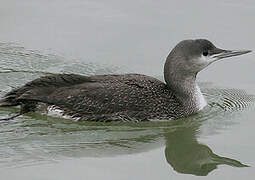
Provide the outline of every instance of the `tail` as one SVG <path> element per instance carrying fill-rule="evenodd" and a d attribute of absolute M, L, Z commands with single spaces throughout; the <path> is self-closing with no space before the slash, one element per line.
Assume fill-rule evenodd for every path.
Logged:
<path fill-rule="evenodd" d="M 11 91 L 4 95 L 0 100 L 0 107 L 16 106 L 20 104 L 17 100 L 17 98 L 19 95 L 17 93 L 17 89 L 16 91 L 15 89 Z"/>
<path fill-rule="evenodd" d="M 3 107 L 16 106 L 20 104 L 12 98 L 8 97 L 2 97 L 4 98 L 0 99 L 0 107 Z"/>
<path fill-rule="evenodd" d="M 0 99 L 0 107 L 10 107 L 19 105 L 21 106 L 20 111 L 20 112 L 11 116 L 6 118 L 0 119 L 0 123 L 2 121 L 8 121 L 13 119 L 26 113 L 34 110 L 36 106 L 36 104 L 35 102 L 25 101 L 27 102 L 23 102 L 16 100 L 18 99 L 17 96 L 18 96 L 15 90 L 11 91 L 5 95 L 4 95 L 2 99 Z"/>

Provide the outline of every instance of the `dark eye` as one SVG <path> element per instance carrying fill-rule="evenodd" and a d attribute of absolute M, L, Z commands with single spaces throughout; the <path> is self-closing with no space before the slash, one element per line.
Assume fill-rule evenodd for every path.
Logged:
<path fill-rule="evenodd" d="M 207 56 L 208 55 L 208 51 L 204 51 L 203 54 L 203 56 Z"/>

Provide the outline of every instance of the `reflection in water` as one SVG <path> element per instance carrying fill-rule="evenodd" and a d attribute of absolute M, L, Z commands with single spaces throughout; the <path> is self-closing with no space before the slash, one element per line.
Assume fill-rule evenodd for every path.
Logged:
<path fill-rule="evenodd" d="M 228 165 L 238 167 L 247 167 L 245 165 L 236 160 L 216 155 L 212 151 L 208 146 L 198 142 L 197 137 L 201 136 L 199 129 L 209 121 L 196 116 L 179 121 L 165 122 L 131 123 L 108 123 L 104 124 L 100 123 L 84 122 L 79 123 L 66 120 L 48 117 L 33 113 L 30 113 L 31 118 L 25 117 L 21 117 L 14 121 L 0 124 L 0 167 L 16 167 L 46 163 L 58 162 L 63 159 L 69 158 L 92 157 L 105 157 L 138 153 L 145 152 L 165 145 L 165 156 L 166 160 L 176 172 L 201 176 L 205 176 L 212 171 L 217 168 L 217 165 Z"/>
<path fill-rule="evenodd" d="M 201 123 L 197 122 L 189 126 L 177 126 L 175 132 L 169 132 L 164 135 L 166 140 L 165 156 L 168 163 L 172 166 L 174 170 L 180 173 L 197 175 L 200 176 L 205 176 L 212 171 L 217 168 L 217 165 L 228 165 L 238 167 L 248 167 L 236 160 L 224 157 L 219 156 L 213 153 L 211 149 L 207 145 L 201 144 L 197 141 L 196 135 L 199 130 Z M 196 119 L 192 119 L 193 123 Z"/>
<path fill-rule="evenodd" d="M 203 112 L 186 119 L 176 121 L 160 122 L 130 123 L 107 123 L 107 124 L 87 122 L 77 122 L 45 116 L 34 113 L 25 116 L 19 117 L 13 121 L 0 123 L 0 167 L 22 166 L 53 162 L 68 158 L 85 157 L 96 157 L 121 155 L 145 152 L 165 145 L 165 156 L 168 163 L 172 166 L 174 170 L 180 173 L 199 175 L 206 175 L 222 164 L 238 167 L 244 167 L 247 166 L 235 160 L 219 156 L 213 153 L 209 147 L 198 142 L 197 138 L 214 134 L 223 127 L 230 126 L 238 122 L 235 116 L 249 107 L 254 101 L 254 96 L 249 95 L 244 92 L 239 90 L 215 88 L 210 84 L 203 84 L 202 88 L 210 105 Z M 9 90 L 10 87 L 16 87 L 28 81 L 44 74 L 64 72 L 68 73 L 73 72 L 86 75 L 125 72 L 117 68 L 109 68 L 102 66 L 98 66 L 91 63 L 64 63 L 63 59 L 54 55 L 46 55 L 9 44 L 3 44 L 0 44 L 0 95 Z M 9 113 L 13 113 L 17 109 L 4 108 L 0 110 L 0 118 L 6 117 Z"/>

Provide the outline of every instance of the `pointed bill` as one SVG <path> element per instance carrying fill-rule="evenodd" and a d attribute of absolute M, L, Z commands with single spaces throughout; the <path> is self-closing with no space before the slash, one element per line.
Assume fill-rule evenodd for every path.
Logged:
<path fill-rule="evenodd" d="M 218 59 L 217 60 L 230 57 L 237 56 L 252 52 L 251 50 L 225 50 L 217 49 L 217 51 L 213 54 L 210 56 L 214 59 Z"/>

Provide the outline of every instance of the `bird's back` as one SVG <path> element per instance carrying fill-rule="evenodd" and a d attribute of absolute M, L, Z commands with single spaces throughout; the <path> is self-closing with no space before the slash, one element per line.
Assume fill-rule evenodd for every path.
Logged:
<path fill-rule="evenodd" d="M 72 74 L 59 74 L 57 75 L 47 76 L 39 78 L 24 85 L 24 86 L 7 93 L 1 101 L 2 105 L 8 105 L 29 104 L 29 109 L 32 104 L 44 103 L 56 109 L 61 109 L 64 115 L 70 116 L 80 120 L 103 121 L 123 120 L 126 121 L 142 121 L 152 119 L 173 118 L 171 119 L 177 118 L 182 116 L 179 106 L 180 106 L 176 100 L 174 94 L 167 88 L 166 84 L 154 78 L 148 76 L 137 74 L 111 75 L 84 76 Z"/>

